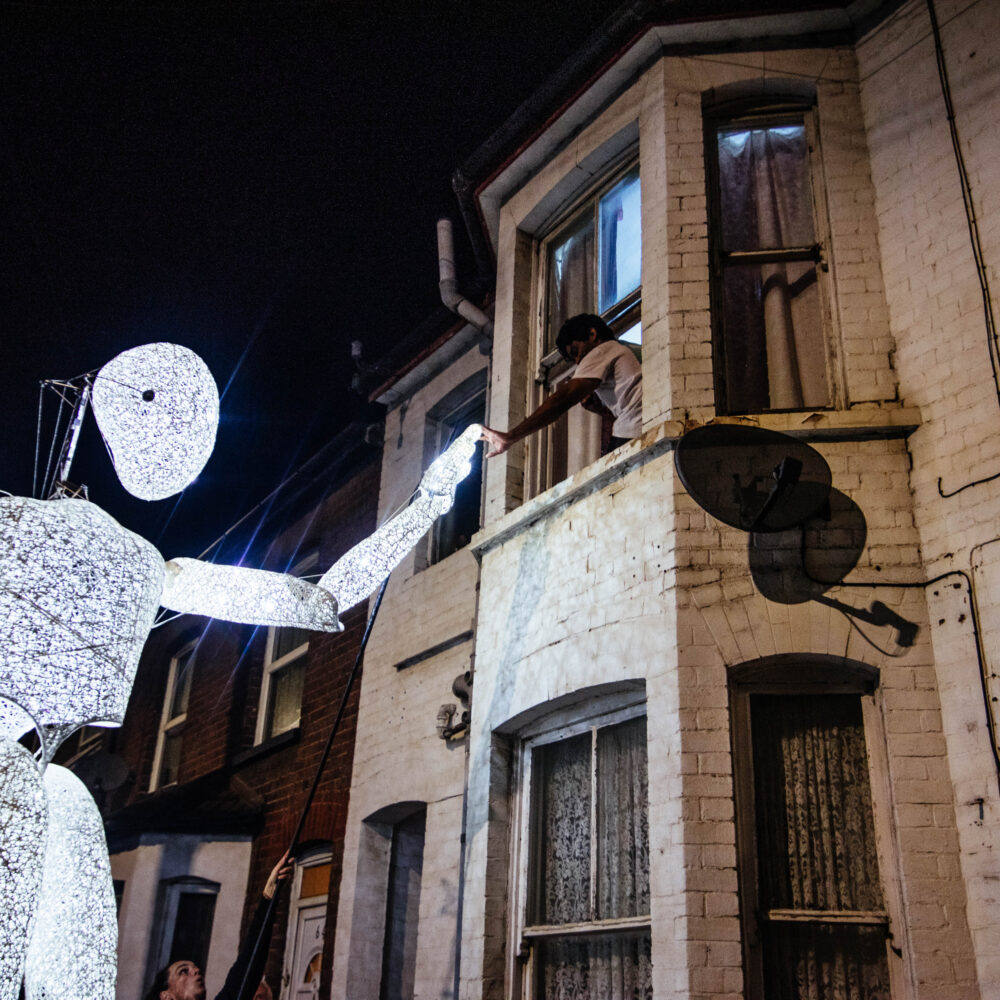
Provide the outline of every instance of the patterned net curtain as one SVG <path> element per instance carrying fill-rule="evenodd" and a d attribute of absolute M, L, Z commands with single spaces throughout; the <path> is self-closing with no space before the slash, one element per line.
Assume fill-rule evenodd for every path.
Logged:
<path fill-rule="evenodd" d="M 767 1000 L 890 1000 L 886 951 L 887 921 L 879 876 L 866 751 L 860 702 L 857 696 L 824 694 L 811 696 L 751 695 L 761 942 Z"/>
<path fill-rule="evenodd" d="M 649 926 L 608 933 L 580 933 L 596 922 L 607 918 L 640 917 L 649 914 L 648 798 L 645 717 L 537 748 L 534 752 L 534 897 L 529 915 L 530 924 L 546 926 L 547 933 L 534 939 L 537 974 L 535 995 L 546 1000 L 638 1000 L 652 997 Z M 576 925 L 564 934 L 557 933 L 562 925 Z"/>

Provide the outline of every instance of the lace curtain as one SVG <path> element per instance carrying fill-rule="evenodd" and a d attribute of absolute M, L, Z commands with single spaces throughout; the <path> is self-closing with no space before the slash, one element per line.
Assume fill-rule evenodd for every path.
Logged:
<path fill-rule="evenodd" d="M 884 910 L 877 858 L 865 743 L 859 698 L 848 695 L 783 696 L 755 695 L 751 697 L 760 912 L 766 995 L 772 1000 L 889 1000 L 884 923 L 845 923 L 815 918 L 794 922 L 767 918 L 770 910 L 868 911 L 874 922 Z"/>
<path fill-rule="evenodd" d="M 643 916 L 649 913 L 648 799 L 645 717 L 537 748 L 533 759 L 535 815 L 534 903 L 529 910 L 529 923 L 546 925 L 577 924 L 613 917 Z M 610 934 L 539 937 L 535 953 L 539 976 L 539 995 L 546 1000 L 636 1000 L 652 996 L 649 934 L 646 930 Z"/>
<path fill-rule="evenodd" d="M 822 318 L 815 261 L 754 262 L 745 258 L 742 262 L 726 261 L 723 290 L 728 407 L 732 412 L 829 406 Z M 805 129 L 801 124 L 760 128 L 721 131 L 718 140 L 722 236 L 722 248 L 726 253 L 812 247 L 816 241 L 812 210 Z"/>

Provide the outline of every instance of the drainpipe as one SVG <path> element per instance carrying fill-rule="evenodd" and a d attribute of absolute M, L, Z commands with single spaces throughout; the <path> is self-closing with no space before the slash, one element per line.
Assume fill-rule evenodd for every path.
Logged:
<path fill-rule="evenodd" d="M 450 219 L 441 218 L 437 224 L 437 233 L 439 268 L 439 285 L 442 302 L 452 311 L 461 316 L 481 331 L 480 344 L 480 353 L 489 354 L 494 324 L 491 318 L 459 291 L 457 286 L 452 227 Z"/>

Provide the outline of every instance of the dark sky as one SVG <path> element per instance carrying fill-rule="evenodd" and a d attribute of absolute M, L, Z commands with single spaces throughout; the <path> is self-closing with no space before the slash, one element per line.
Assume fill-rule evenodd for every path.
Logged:
<path fill-rule="evenodd" d="M 0 82 L 3 238 L 0 254 L 4 427 L 0 442 L 0 489 L 27 496 L 32 491 L 39 381 L 97 369 L 122 349 L 159 339 L 180 342 L 203 355 L 223 392 L 221 427 L 213 458 L 182 500 L 147 504 L 130 498 L 116 482 L 90 415 L 70 478 L 89 484 L 92 499 L 170 555 L 196 555 L 354 415 L 362 404 L 350 391 L 349 341 L 361 338 L 370 360 L 406 334 L 438 305 L 435 219 L 450 214 L 463 240 L 450 175 L 618 4 L 605 0 L 546 3 L 516 0 L 495 6 L 436 2 L 399 4 L 237 2 L 216 6 L 116 3 L 78 4 L 0 1 Z"/>

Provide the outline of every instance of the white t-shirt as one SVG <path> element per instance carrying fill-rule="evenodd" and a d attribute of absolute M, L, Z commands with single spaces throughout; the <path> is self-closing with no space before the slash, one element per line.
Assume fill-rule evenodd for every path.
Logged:
<path fill-rule="evenodd" d="M 599 342 L 582 358 L 573 375 L 577 379 L 600 379 L 600 384 L 595 391 L 601 402 L 611 411 L 615 418 L 612 430 L 613 436 L 625 438 L 637 437 L 641 433 L 642 413 L 642 378 L 641 365 L 630 348 L 615 340 Z"/>

